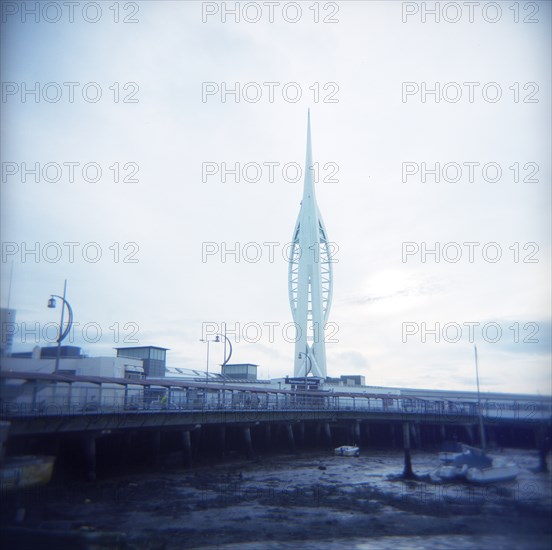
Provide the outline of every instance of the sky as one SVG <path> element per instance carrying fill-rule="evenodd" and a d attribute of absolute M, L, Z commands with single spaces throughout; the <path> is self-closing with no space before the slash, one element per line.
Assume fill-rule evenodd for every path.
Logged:
<path fill-rule="evenodd" d="M 88 355 L 114 355 L 113 347 L 150 344 L 168 348 L 167 361 L 170 366 L 206 369 L 206 346 L 200 339 L 225 329 L 233 344 L 232 362 L 257 363 L 262 378 L 293 374 L 294 337 L 288 294 L 286 251 L 292 236 L 302 194 L 307 114 L 310 107 L 314 161 L 318 163 L 317 201 L 334 248 L 333 302 L 326 334 L 328 375 L 363 374 L 368 385 L 475 390 L 473 344 L 478 346 L 481 390 L 551 394 L 550 133 L 550 2 L 483 2 L 471 8 L 460 2 L 248 2 L 80 2 L 73 12 L 62 2 L 47 2 L 32 14 L 34 2 L 2 2 L 2 54 L 1 305 L 16 309 L 14 351 L 30 350 L 36 345 L 53 345 L 60 309 L 47 309 L 49 295 L 62 293 L 65 278 L 76 325 L 65 343 L 81 346 Z M 209 369 L 216 371 L 223 360 L 223 346 L 210 344 Z"/>

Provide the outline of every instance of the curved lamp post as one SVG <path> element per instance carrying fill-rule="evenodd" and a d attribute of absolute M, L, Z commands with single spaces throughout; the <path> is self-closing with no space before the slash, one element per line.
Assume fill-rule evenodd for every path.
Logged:
<path fill-rule="evenodd" d="M 220 343 L 222 337 L 224 340 L 224 344 L 228 343 L 229 347 L 229 352 L 227 357 L 225 357 L 224 361 L 221 366 L 222 368 L 227 364 L 231 357 L 232 353 L 232 345 L 229 339 L 223 334 L 215 334 L 215 338 L 211 340 L 208 338 L 204 339 L 200 339 L 201 342 L 207 343 L 207 351 L 206 374 L 206 381 L 208 384 L 209 378 L 209 346 L 211 341 L 216 343 Z"/>
<path fill-rule="evenodd" d="M 219 337 L 224 339 L 224 344 L 228 343 L 229 348 L 229 352 L 227 358 L 226 355 L 226 345 L 225 348 L 225 356 L 224 361 L 221 365 L 221 368 L 225 368 L 224 367 L 229 361 L 232 355 L 232 346 L 231 342 L 227 337 L 225 334 L 217 334 L 216 337 L 215 342 L 220 342 Z"/>
<path fill-rule="evenodd" d="M 55 295 L 53 293 L 48 301 L 48 308 L 56 309 L 56 298 L 62 300 L 61 315 L 60 324 L 57 341 L 57 346 L 55 368 L 54 373 L 57 373 L 59 368 L 61 343 L 67 336 L 72 328 L 73 320 L 73 312 L 71 307 L 66 298 L 66 292 L 67 280 L 65 279 L 64 286 L 63 296 Z M 67 307 L 68 313 L 68 321 L 65 329 L 63 329 L 65 305 Z"/>

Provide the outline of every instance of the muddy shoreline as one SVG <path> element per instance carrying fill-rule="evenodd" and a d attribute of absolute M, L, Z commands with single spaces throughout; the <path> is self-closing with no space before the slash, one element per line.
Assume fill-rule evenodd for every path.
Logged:
<path fill-rule="evenodd" d="M 76 537 L 68 547 L 163 549 L 225 547 L 250 543 L 252 548 L 400 548 L 402 544 L 427 544 L 433 548 L 480 548 L 482 543 L 500 548 L 549 548 L 552 540 L 552 475 L 532 472 L 538 458 L 530 451 L 507 450 L 520 465 L 522 472 L 517 481 L 488 487 L 393 480 L 392 475 L 401 472 L 402 453 L 389 451 L 374 451 L 357 458 L 336 457 L 319 452 L 294 455 L 271 455 L 252 461 L 238 460 L 190 469 L 168 466 L 157 472 L 136 472 L 90 483 L 79 481 L 59 482 L 3 503 L 5 513 L 10 507 L 25 506 L 26 519 L 18 525 L 3 513 L 4 536 L 22 537 L 21 530 L 39 530 L 38 545 L 49 533 Z M 419 473 L 426 473 L 434 467 L 435 455 L 421 452 L 413 457 L 413 467 Z"/>

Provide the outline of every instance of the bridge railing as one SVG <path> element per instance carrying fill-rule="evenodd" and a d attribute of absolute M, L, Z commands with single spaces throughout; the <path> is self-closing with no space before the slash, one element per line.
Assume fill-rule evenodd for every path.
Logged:
<path fill-rule="evenodd" d="M 354 411 L 378 414 L 399 414 L 406 420 L 411 419 L 417 421 L 424 417 L 434 419 L 444 418 L 476 423 L 479 413 L 477 402 L 462 402 L 443 399 L 423 399 L 398 395 L 342 394 L 337 392 L 297 391 L 252 388 L 245 386 L 241 389 L 221 387 L 175 386 L 169 384 L 144 386 L 125 380 L 118 383 L 84 382 L 73 380 L 69 382 L 10 379 L 3 376 L 0 396 L 0 413 L 2 417 L 54 415 L 74 415 L 96 413 L 104 414 L 142 412 L 149 413 L 239 411 L 255 410 L 264 411 Z M 551 400 L 482 400 L 481 413 L 487 422 L 513 419 L 529 421 L 550 418 L 552 414 Z"/>

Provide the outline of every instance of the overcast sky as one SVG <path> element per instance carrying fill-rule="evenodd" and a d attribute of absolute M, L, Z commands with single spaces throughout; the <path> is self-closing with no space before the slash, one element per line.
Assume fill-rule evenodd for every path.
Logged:
<path fill-rule="evenodd" d="M 474 389 L 473 341 L 478 344 L 482 390 L 551 393 L 550 290 L 550 2 L 519 3 L 517 12 L 506 2 L 469 8 L 457 2 L 438 18 L 423 11 L 434 3 L 357 1 L 300 3 L 274 2 L 273 11 L 261 2 L 241 2 L 240 22 L 229 12 L 235 2 L 119 2 L 81 3 L 72 14 L 61 1 L 36 14 L 24 13 L 22 3 L 2 3 L 2 307 L 8 304 L 10 271 L 14 268 L 9 306 L 17 310 L 16 352 L 52 342 L 60 311 L 46 308 L 50 293 L 61 294 L 65 277 L 77 324 L 71 341 L 91 355 L 111 355 L 116 345 L 156 345 L 169 348 L 169 365 L 205 369 L 204 322 L 215 331 L 235 328 L 233 362 L 259 363 L 262 378 L 293 374 L 293 347 L 285 255 L 299 209 L 303 186 L 295 171 L 304 165 L 307 109 L 311 110 L 314 161 L 320 163 L 316 197 L 331 241 L 335 243 L 333 299 L 327 345 L 328 375 L 362 374 L 370 385 Z M 222 346 L 212 345 L 210 370 L 222 362 Z M 422 162 L 430 169 L 447 165 L 438 182 L 432 173 L 422 174 Z M 239 162 L 240 176 L 222 174 L 224 162 L 229 169 Z M 422 255 L 440 242 L 439 254 Z M 223 90 L 237 88 L 241 99 Z M 439 340 L 430 332 L 438 324 Z"/>

